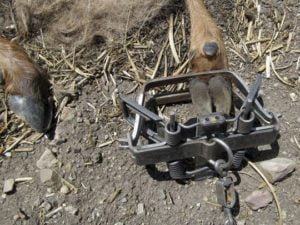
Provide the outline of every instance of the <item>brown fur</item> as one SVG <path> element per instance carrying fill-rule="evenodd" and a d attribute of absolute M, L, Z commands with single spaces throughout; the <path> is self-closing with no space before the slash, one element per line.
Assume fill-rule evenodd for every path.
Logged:
<path fill-rule="evenodd" d="M 16 19 L 20 34 L 24 36 L 28 34 L 38 33 L 42 30 L 47 43 L 53 47 L 59 43 L 67 45 L 84 45 L 92 43 L 96 39 L 100 37 L 107 41 L 112 41 L 122 43 L 125 35 L 129 31 L 134 27 L 138 27 L 143 26 L 144 22 L 156 16 L 162 7 L 168 4 L 169 0 L 25 0 L 14 0 L 14 6 L 16 15 Z"/>
<path fill-rule="evenodd" d="M 214 70 L 219 70 L 228 68 L 228 62 L 225 47 L 221 33 L 206 8 L 204 4 L 203 0 L 186 0 L 186 4 L 188 8 L 191 21 L 191 42 L 190 50 L 194 57 L 192 60 L 192 72 L 202 72 Z M 214 105 L 214 111 L 224 113 L 228 115 L 230 114 L 232 102 L 231 91 L 231 83 L 221 76 L 217 76 L 208 81 L 198 80 L 192 80 L 190 83 L 190 89 L 193 105 L 193 109 L 194 113 L 200 116 L 210 114 L 213 110 Z M 212 43 L 216 46 L 215 51 L 211 51 L 209 55 L 204 49 L 205 46 Z"/>
<path fill-rule="evenodd" d="M 192 61 L 192 68 L 193 72 L 201 72 L 213 70 L 224 69 L 228 67 L 228 62 L 222 35 L 206 8 L 202 0 L 186 0 L 186 4 L 188 8 L 191 20 L 191 44 L 190 48 L 192 53 L 196 54 L 195 55 Z M 212 57 L 208 57 L 204 54 L 203 49 L 204 45 L 209 42 L 213 42 L 217 43 L 219 49 L 217 55 Z"/>
<path fill-rule="evenodd" d="M 50 87 L 49 78 L 46 72 L 41 69 L 37 64 L 33 62 L 21 47 L 14 43 L 10 42 L 10 41 L 0 37 L 0 69 L 3 75 L 5 90 L 6 93 L 12 95 L 30 96 L 43 101 L 47 101 L 49 94 Z"/>

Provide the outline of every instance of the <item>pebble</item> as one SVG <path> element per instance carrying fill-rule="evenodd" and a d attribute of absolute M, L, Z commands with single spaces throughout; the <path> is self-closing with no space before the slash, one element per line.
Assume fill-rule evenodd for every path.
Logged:
<path fill-rule="evenodd" d="M 4 193 L 8 193 L 14 190 L 15 180 L 11 178 L 4 181 L 3 191 Z"/>
<path fill-rule="evenodd" d="M 285 158 L 275 158 L 273 159 L 264 161 L 259 164 L 259 166 L 265 175 L 271 183 L 273 183 L 282 179 L 295 170 L 296 166 L 296 164 L 293 160 Z"/>
<path fill-rule="evenodd" d="M 52 152 L 48 149 L 46 149 L 38 161 L 36 162 L 36 166 L 40 169 L 44 169 L 53 167 L 58 161 Z"/>
<path fill-rule="evenodd" d="M 47 212 L 51 210 L 52 209 L 52 205 L 48 202 L 46 201 L 42 203 L 40 207 L 41 208 L 42 208 Z"/>
<path fill-rule="evenodd" d="M 127 203 L 128 199 L 127 201 L 127 197 L 126 199 L 125 197 L 121 199 L 122 204 L 123 203 Z"/>
<path fill-rule="evenodd" d="M 53 171 L 50 169 L 41 169 L 40 172 L 40 179 L 42 183 L 45 183 L 49 181 L 52 181 L 53 177 Z"/>
<path fill-rule="evenodd" d="M 64 123 L 59 123 L 56 128 L 55 133 L 54 139 L 53 140 L 49 142 L 49 145 L 55 146 L 60 145 L 66 142 L 67 141 L 66 136 L 66 135 L 68 131 L 68 128 L 66 131 L 66 127 Z"/>
<path fill-rule="evenodd" d="M 244 219 L 242 220 L 237 221 L 237 225 L 246 225 L 246 220 Z"/>
<path fill-rule="evenodd" d="M 257 210 L 261 208 L 265 207 L 270 203 L 272 202 L 273 198 L 272 194 L 269 191 L 265 190 L 257 190 L 253 192 L 247 197 L 246 197 L 245 201 L 249 208 L 250 208 L 253 210 Z"/>
<path fill-rule="evenodd" d="M 118 222 L 113 225 L 124 225 L 124 223 L 120 222 Z"/>
<path fill-rule="evenodd" d="M 83 118 L 80 117 L 76 119 L 77 124 L 78 123 L 82 123 L 83 122 Z"/>
<path fill-rule="evenodd" d="M 144 215 L 145 214 L 144 205 L 143 203 L 139 203 L 137 207 L 137 215 Z"/>
<path fill-rule="evenodd" d="M 103 161 L 102 153 L 101 152 L 97 152 L 92 155 L 92 159 L 93 163 L 98 164 L 102 163 Z"/>
<path fill-rule="evenodd" d="M 20 216 L 18 215 L 14 215 L 13 218 L 14 221 L 16 221 L 20 219 Z"/>
<path fill-rule="evenodd" d="M 65 211 L 71 214 L 72 215 L 77 215 L 79 210 L 78 208 L 74 208 L 76 207 L 69 205 L 71 206 L 66 206 L 65 209 Z"/>
<path fill-rule="evenodd" d="M 72 121 L 75 117 L 75 110 L 69 107 L 64 107 L 64 109 L 62 111 L 60 118 L 63 121 Z"/>
<path fill-rule="evenodd" d="M 296 122 L 300 124 L 300 117 L 298 117 L 296 121 L 298 121 Z"/>
<path fill-rule="evenodd" d="M 290 95 L 289 95 L 292 101 L 295 102 L 297 101 L 297 97 L 299 97 L 294 93 L 290 93 Z"/>
<path fill-rule="evenodd" d="M 60 191 L 62 194 L 66 194 L 70 193 L 70 190 L 68 186 L 64 185 L 63 185 L 60 190 Z"/>
<path fill-rule="evenodd" d="M 166 198 L 165 190 L 161 189 L 158 191 L 159 199 L 161 200 L 165 200 Z"/>

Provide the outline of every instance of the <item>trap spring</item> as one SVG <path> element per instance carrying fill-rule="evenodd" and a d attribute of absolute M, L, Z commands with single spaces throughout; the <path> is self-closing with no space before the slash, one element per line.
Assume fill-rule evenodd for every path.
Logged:
<path fill-rule="evenodd" d="M 250 153 L 262 145 L 270 145 L 277 141 L 279 134 L 279 128 L 277 116 L 263 108 L 263 101 L 258 95 L 262 79 L 261 74 L 249 89 L 241 78 L 231 71 L 212 71 L 204 73 L 190 74 L 152 80 L 145 84 L 136 102 L 121 96 L 121 105 L 125 119 L 133 129 L 125 139 L 120 140 L 120 147 L 131 151 L 136 164 L 141 165 L 154 165 L 160 162 L 167 162 L 170 177 L 175 180 L 202 179 L 212 176 L 216 176 L 220 178 L 216 185 L 216 191 L 219 204 L 223 207 L 227 219 L 225 224 L 232 225 L 237 224 L 231 212 L 237 201 L 233 178 L 228 175 L 228 170 L 240 168 L 241 164 L 246 153 Z M 222 76 L 231 81 L 233 87 L 233 104 L 235 111 L 234 115 L 230 116 L 217 112 L 201 117 L 188 118 L 186 122 L 182 123 L 178 122 L 174 113 L 170 113 L 169 119 L 165 119 L 157 112 L 163 107 L 191 102 L 191 97 L 188 88 L 181 91 L 166 91 L 166 86 L 184 84 L 195 78 L 208 80 L 214 76 Z M 148 96 L 150 93 L 157 92 L 159 90 L 165 90 L 161 93 Z"/>

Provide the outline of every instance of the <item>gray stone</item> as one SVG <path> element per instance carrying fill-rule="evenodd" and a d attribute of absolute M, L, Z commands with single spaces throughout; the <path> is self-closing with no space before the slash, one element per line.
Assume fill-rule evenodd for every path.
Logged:
<path fill-rule="evenodd" d="M 52 181 L 53 177 L 53 171 L 50 169 L 41 169 L 40 172 L 40 179 L 42 183 L 46 183 L 47 182 Z"/>
<path fill-rule="evenodd" d="M 66 142 L 67 141 L 66 136 L 68 130 L 66 129 L 66 125 L 63 123 L 59 123 L 56 128 L 55 133 L 54 139 L 50 142 L 49 141 L 49 145 L 55 146 L 60 145 Z"/>
<path fill-rule="evenodd" d="M 3 190 L 4 193 L 8 193 L 12 191 L 13 191 L 15 182 L 15 180 L 11 178 L 12 179 L 8 179 L 4 181 L 4 185 Z"/>
<path fill-rule="evenodd" d="M 242 220 L 237 221 L 237 225 L 246 225 L 246 220 L 244 219 Z"/>
<path fill-rule="evenodd" d="M 290 97 L 293 102 L 296 102 L 298 97 L 295 93 L 290 93 Z"/>
<path fill-rule="evenodd" d="M 45 151 L 37 162 L 36 164 L 39 169 L 44 169 L 53 167 L 58 161 L 52 152 L 48 149 L 45 150 Z"/>
<path fill-rule="evenodd" d="M 46 201 L 42 203 L 40 207 L 41 208 L 42 208 L 47 212 L 51 210 L 52 209 L 52 205 L 47 201 Z"/>
<path fill-rule="evenodd" d="M 99 164 L 103 162 L 103 160 L 102 153 L 100 152 L 96 152 L 92 154 L 92 161 L 96 164 L 98 164 L 99 162 Z"/>
<path fill-rule="evenodd" d="M 65 211 L 71 214 L 72 215 L 77 215 L 79 210 L 77 209 L 79 208 L 76 208 L 71 205 L 70 206 L 66 206 L 65 209 Z"/>
<path fill-rule="evenodd" d="M 257 190 L 253 192 L 245 199 L 245 201 L 249 208 L 250 208 L 253 210 L 257 210 L 261 208 L 265 207 L 270 203 L 272 202 L 273 198 L 272 194 L 269 191 L 265 190 Z"/>
<path fill-rule="evenodd" d="M 128 199 L 127 201 L 127 197 L 126 199 L 125 197 L 121 199 L 122 204 L 123 203 L 127 203 Z"/>
<path fill-rule="evenodd" d="M 70 121 L 74 119 L 75 117 L 75 110 L 69 107 L 64 107 L 64 108 L 61 114 L 60 119 L 63 121 Z"/>
<path fill-rule="evenodd" d="M 159 199 L 161 200 L 165 200 L 166 198 L 165 190 L 161 189 L 158 191 Z"/>
<path fill-rule="evenodd" d="M 144 205 L 143 203 L 139 203 L 137 209 L 137 215 L 144 215 L 145 214 Z"/>
<path fill-rule="evenodd" d="M 120 222 L 118 222 L 113 225 L 124 225 L 124 223 Z"/>
<path fill-rule="evenodd" d="M 293 160 L 285 158 L 277 158 L 265 161 L 264 161 L 259 164 L 259 166 L 262 171 L 268 179 L 269 181 L 273 183 L 282 179 L 295 170 L 296 166 L 296 164 Z"/>
<path fill-rule="evenodd" d="M 70 190 L 68 186 L 64 185 L 63 185 L 60 190 L 60 191 L 62 194 L 66 194 L 70 193 Z"/>

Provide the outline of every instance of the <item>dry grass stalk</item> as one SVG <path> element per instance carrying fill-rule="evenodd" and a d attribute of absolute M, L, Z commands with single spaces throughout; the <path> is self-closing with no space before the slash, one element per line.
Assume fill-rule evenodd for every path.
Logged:
<path fill-rule="evenodd" d="M 180 60 L 178 55 L 176 49 L 174 41 L 174 31 L 173 33 L 174 28 L 174 24 L 173 13 L 170 17 L 169 22 L 169 33 L 168 31 L 169 42 L 172 54 L 174 58 L 176 63 L 179 64 L 180 64 Z"/>

